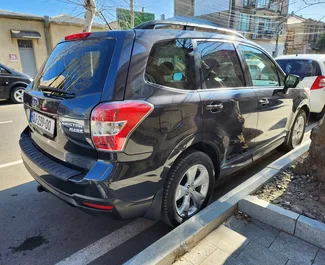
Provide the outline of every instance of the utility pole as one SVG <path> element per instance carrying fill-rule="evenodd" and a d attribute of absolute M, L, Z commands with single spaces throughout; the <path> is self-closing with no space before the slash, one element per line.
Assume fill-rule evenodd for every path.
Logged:
<path fill-rule="evenodd" d="M 231 19 L 233 10 L 232 9 L 233 1 L 231 0 L 229 2 L 229 9 L 228 22 L 228 26 L 229 30 L 231 26 Z"/>
<path fill-rule="evenodd" d="M 283 7 L 284 0 L 281 1 L 280 14 L 280 19 L 278 25 L 276 25 L 276 42 L 274 54 L 274 57 L 277 57 L 278 55 L 279 38 L 280 32 L 280 28 L 284 22 L 284 21 L 281 22 L 282 14 L 284 6 Z"/>
<path fill-rule="evenodd" d="M 130 10 L 131 24 L 131 28 L 134 28 L 134 0 L 130 0 Z"/>

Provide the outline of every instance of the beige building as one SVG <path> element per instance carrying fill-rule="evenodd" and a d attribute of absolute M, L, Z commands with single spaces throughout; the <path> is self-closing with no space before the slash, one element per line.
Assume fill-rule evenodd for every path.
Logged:
<path fill-rule="evenodd" d="M 302 17 L 293 15 L 288 19 L 287 23 L 287 27 L 286 46 L 285 53 L 288 54 L 316 53 L 316 46 L 320 36 L 320 33 L 324 32 L 325 27 L 325 23 L 323 22 L 311 19 L 307 19 Z"/>
<path fill-rule="evenodd" d="M 27 74 L 33 77 L 39 68 L 55 46 L 64 36 L 82 31 L 83 19 L 77 18 L 67 15 L 60 15 L 53 17 L 44 16 L 44 17 L 6 11 L 0 10 L 0 34 L 1 38 L 0 49 L 0 62 L 9 67 Z M 99 31 L 108 30 L 107 25 L 98 24 L 94 24 L 91 31 Z"/>

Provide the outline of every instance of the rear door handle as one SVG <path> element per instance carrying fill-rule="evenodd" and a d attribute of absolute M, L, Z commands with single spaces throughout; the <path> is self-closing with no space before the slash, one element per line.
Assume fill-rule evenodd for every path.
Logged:
<path fill-rule="evenodd" d="M 223 104 L 221 103 L 217 104 L 211 104 L 206 106 L 206 110 L 208 110 L 212 112 L 216 112 L 222 110 L 223 108 Z"/>
<path fill-rule="evenodd" d="M 260 105 L 264 106 L 269 104 L 269 100 L 267 98 L 263 98 L 259 101 Z"/>

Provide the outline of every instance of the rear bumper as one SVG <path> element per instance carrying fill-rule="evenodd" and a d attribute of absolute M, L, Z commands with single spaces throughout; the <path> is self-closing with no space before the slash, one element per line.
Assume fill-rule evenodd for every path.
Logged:
<path fill-rule="evenodd" d="M 20 141 L 21 155 L 26 168 L 37 182 L 48 191 L 70 205 L 84 209 L 100 213 L 108 213 L 118 218 L 126 219 L 143 216 L 151 206 L 152 199 L 135 202 L 128 201 L 127 198 L 119 198 L 113 195 L 116 191 L 109 189 L 109 180 L 105 178 L 106 168 L 109 164 L 103 162 L 99 162 L 88 172 L 82 172 L 71 168 L 56 161 L 42 153 L 32 142 L 29 136 L 29 132 L 27 128 L 21 135 Z M 82 203 L 88 203 L 106 206 L 113 206 L 113 210 L 104 210 L 88 207 Z"/>
<path fill-rule="evenodd" d="M 322 112 L 323 109 L 325 104 L 325 89 L 323 88 L 324 89 L 311 90 L 310 93 L 310 102 L 311 112 L 314 113 L 318 113 Z"/>

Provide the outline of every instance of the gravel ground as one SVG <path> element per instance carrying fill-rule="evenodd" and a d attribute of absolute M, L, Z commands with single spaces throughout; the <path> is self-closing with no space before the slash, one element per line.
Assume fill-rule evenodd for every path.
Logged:
<path fill-rule="evenodd" d="M 325 184 L 320 182 L 316 177 L 309 175 L 299 175 L 294 172 L 296 165 L 301 162 L 307 155 L 305 154 L 291 166 L 278 174 L 267 183 L 262 186 L 259 190 L 254 193 L 258 198 L 278 205 L 284 208 L 306 216 L 310 218 L 325 222 Z"/>

